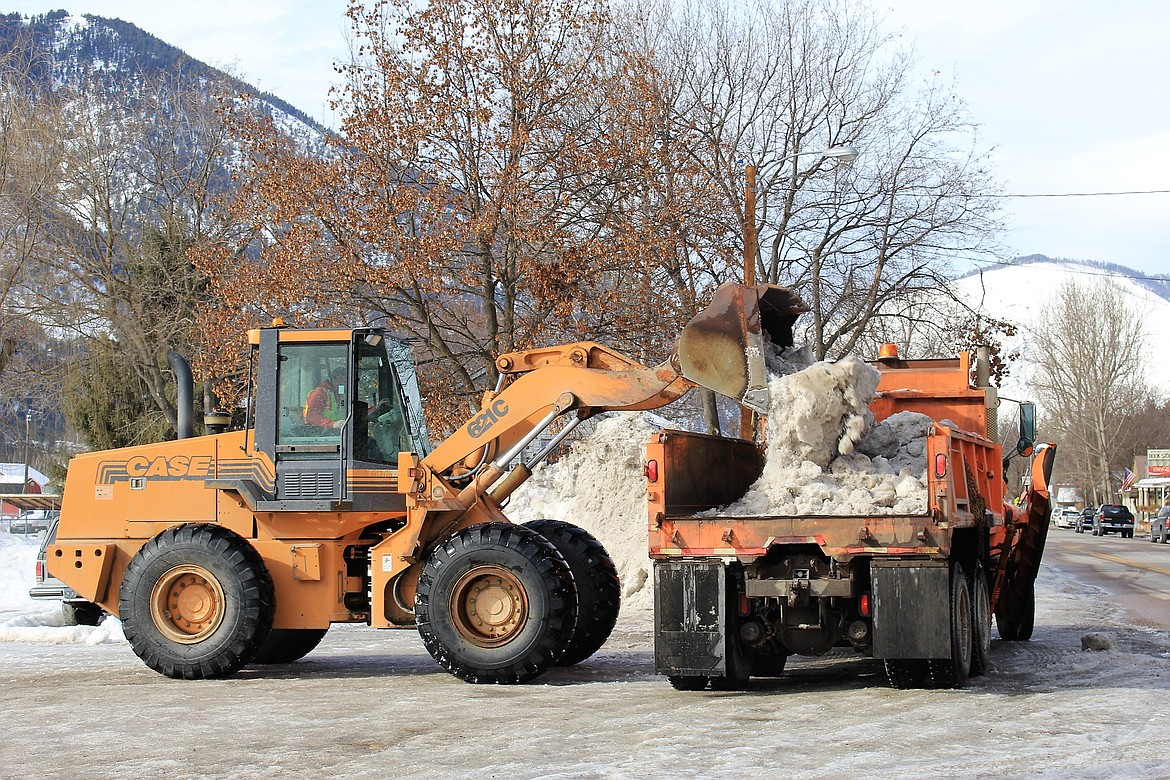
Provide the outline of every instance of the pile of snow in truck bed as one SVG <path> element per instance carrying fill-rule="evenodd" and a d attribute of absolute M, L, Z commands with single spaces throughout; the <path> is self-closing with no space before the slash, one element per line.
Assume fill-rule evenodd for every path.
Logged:
<path fill-rule="evenodd" d="M 766 422 L 766 462 L 762 475 L 737 503 L 708 513 L 735 516 L 917 514 L 926 512 L 926 435 L 931 418 L 915 412 L 901 412 L 876 425 L 868 409 L 881 375 L 876 369 L 851 356 L 836 362 L 811 362 L 804 352 L 789 350 L 782 360 L 769 360 L 770 407 Z"/>

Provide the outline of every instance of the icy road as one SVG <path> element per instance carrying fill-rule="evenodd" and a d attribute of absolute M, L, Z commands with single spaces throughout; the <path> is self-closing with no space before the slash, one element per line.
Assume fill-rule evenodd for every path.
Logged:
<path fill-rule="evenodd" d="M 576 667 L 556 670 L 523 687 L 479 687 L 466 684 L 438 669 L 412 631 L 377 632 L 351 625 L 334 628 L 316 651 L 294 665 L 246 669 L 232 680 L 191 682 L 169 680 L 147 669 L 130 650 L 113 619 L 99 628 L 61 628 L 54 603 L 34 603 L 25 598 L 34 548 L 0 533 L 0 777 L 172 778 L 401 777 L 439 778 L 872 777 L 1011 777 L 1170 778 L 1170 635 L 1133 625 L 1103 595 L 1050 564 L 1041 568 L 1034 640 L 1026 643 L 993 642 L 992 671 L 963 690 L 891 690 L 878 664 L 846 655 L 836 659 L 794 660 L 785 678 L 757 681 L 744 693 L 678 693 L 653 671 L 650 612 L 627 609 L 614 635 L 598 655 Z M 1081 637 L 1097 630 L 1117 637 L 1111 651 L 1081 651 Z"/>

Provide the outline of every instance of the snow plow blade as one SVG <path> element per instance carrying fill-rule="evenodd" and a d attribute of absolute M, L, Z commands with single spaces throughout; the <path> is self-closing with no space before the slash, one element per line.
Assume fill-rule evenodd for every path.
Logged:
<path fill-rule="evenodd" d="M 710 304 L 686 325 L 677 342 L 676 351 L 682 376 L 692 382 L 738 401 L 742 405 L 761 414 L 767 411 L 769 400 L 764 354 L 768 343 L 774 348 L 793 346 L 793 325 L 798 315 L 809 309 L 789 288 L 773 285 L 747 286 L 729 283 L 718 288 Z"/>

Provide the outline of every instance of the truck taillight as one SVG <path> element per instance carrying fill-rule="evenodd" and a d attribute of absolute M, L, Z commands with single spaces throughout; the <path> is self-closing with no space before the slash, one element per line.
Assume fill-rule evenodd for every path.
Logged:
<path fill-rule="evenodd" d="M 45 566 L 44 561 L 37 559 L 35 566 L 35 576 L 37 584 L 43 583 L 45 576 Z"/>
<path fill-rule="evenodd" d="M 945 453 L 938 453 L 935 458 L 935 463 L 934 470 L 936 478 L 941 478 L 947 475 L 947 461 Z"/>
<path fill-rule="evenodd" d="M 648 481 L 652 483 L 656 483 L 659 476 L 659 471 L 658 462 L 652 459 L 646 462 L 644 466 L 644 474 Z"/>
<path fill-rule="evenodd" d="M 859 612 L 862 617 L 869 617 L 871 613 L 870 595 L 867 593 L 862 593 L 859 598 Z"/>

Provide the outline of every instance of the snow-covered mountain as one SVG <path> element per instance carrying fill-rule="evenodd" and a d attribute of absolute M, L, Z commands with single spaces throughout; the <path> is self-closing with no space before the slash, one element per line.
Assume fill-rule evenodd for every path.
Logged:
<path fill-rule="evenodd" d="M 1006 265 L 993 266 L 970 273 L 955 282 L 955 288 L 966 304 L 993 317 L 1010 321 L 1020 326 L 1021 333 L 1016 342 L 1022 353 L 1021 363 L 1025 368 L 1029 363 L 1027 331 L 1036 321 L 1042 307 L 1050 305 L 1057 290 L 1070 281 L 1082 285 L 1104 282 L 1111 284 L 1124 295 L 1132 312 L 1140 318 L 1145 330 L 1145 346 L 1150 358 L 1146 364 L 1146 380 L 1155 387 L 1170 388 L 1170 352 L 1165 341 L 1170 333 L 1170 281 L 1125 268 L 1036 256 L 1030 256 Z M 1025 371 L 1014 371 L 1004 387 L 1005 394 L 1019 388 Z"/>
<path fill-rule="evenodd" d="M 0 14 L 0 57 L 15 56 L 26 58 L 33 76 L 45 84 L 80 86 L 93 90 L 118 79 L 127 80 L 180 69 L 184 76 L 195 81 L 226 81 L 235 93 L 251 96 L 259 107 L 272 118 L 277 127 L 308 149 L 321 149 L 328 131 L 310 117 L 277 96 L 264 92 L 211 66 L 189 57 L 186 53 L 125 21 L 90 14 L 72 15 L 67 11 L 60 10 L 40 15 Z M 19 46 L 31 39 L 32 45 L 27 49 Z"/>

